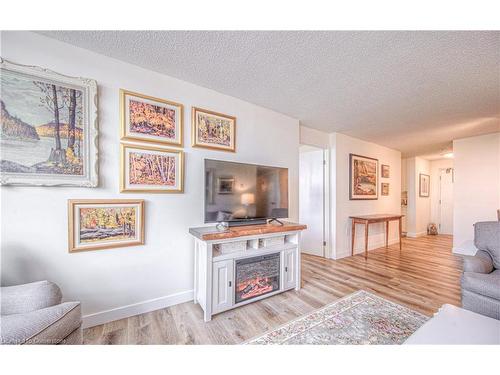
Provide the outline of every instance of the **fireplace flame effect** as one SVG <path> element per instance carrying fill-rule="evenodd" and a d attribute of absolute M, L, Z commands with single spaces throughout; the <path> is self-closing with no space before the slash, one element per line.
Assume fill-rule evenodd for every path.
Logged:
<path fill-rule="evenodd" d="M 241 294 L 241 299 L 246 299 L 264 294 L 273 290 L 273 285 L 272 280 L 268 277 L 254 277 L 256 278 L 249 279 L 238 283 L 237 288 L 237 292 Z"/>

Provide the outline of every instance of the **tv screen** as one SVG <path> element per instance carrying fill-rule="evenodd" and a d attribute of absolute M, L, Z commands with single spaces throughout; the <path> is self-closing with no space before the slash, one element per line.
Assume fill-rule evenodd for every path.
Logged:
<path fill-rule="evenodd" d="M 219 222 L 248 221 L 259 219 L 278 218 L 288 218 L 288 169 L 284 168 L 215 160 L 205 159 L 205 223 Z"/>

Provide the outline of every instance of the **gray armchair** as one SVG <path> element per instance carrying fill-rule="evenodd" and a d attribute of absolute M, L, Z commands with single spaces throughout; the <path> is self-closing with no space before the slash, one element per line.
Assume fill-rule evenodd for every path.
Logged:
<path fill-rule="evenodd" d="M 462 305 L 465 309 L 500 320 L 500 222 L 479 222 L 474 225 L 474 242 L 479 251 L 473 256 L 464 256 L 464 272 L 461 279 L 462 295 Z"/>
<path fill-rule="evenodd" d="M 82 344 L 81 320 L 81 310 L 79 302 L 69 302 L 61 303 L 62 295 L 58 285 L 48 281 L 40 281 L 27 284 L 0 288 L 1 292 L 0 338 L 2 344 Z"/>

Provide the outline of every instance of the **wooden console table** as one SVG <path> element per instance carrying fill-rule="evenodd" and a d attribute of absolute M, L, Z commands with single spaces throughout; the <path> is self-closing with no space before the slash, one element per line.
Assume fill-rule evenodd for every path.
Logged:
<path fill-rule="evenodd" d="M 301 285 L 300 258 L 300 232 L 308 227 L 304 225 L 285 222 L 283 226 L 270 224 L 231 227 L 224 231 L 217 230 L 215 226 L 210 227 L 190 228 L 189 233 L 195 238 L 194 261 L 194 302 L 200 305 L 204 312 L 204 321 L 210 321 L 213 315 L 231 309 L 292 289 L 299 290 Z M 272 257 L 279 259 L 279 286 L 269 292 L 243 300 L 236 298 L 236 293 L 242 293 L 237 288 L 236 274 L 240 263 L 251 263 L 255 258 Z M 221 246 L 235 244 L 237 249 L 224 253 L 220 251 Z M 266 245 L 266 241 L 274 237 L 284 237 L 284 240 L 276 244 Z"/>
<path fill-rule="evenodd" d="M 355 238 L 356 224 L 365 224 L 365 260 L 368 255 L 368 230 L 369 224 L 385 222 L 385 241 L 386 249 L 388 246 L 389 224 L 390 221 L 399 221 L 399 246 L 401 251 L 402 245 L 401 246 L 402 228 L 402 219 L 404 215 L 378 214 L 371 215 L 349 216 L 352 221 L 352 248 L 351 255 L 354 255 L 354 246 Z"/>

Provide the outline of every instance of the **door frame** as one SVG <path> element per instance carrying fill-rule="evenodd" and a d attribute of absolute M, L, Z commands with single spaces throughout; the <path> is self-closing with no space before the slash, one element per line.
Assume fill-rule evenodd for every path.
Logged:
<path fill-rule="evenodd" d="M 331 162 L 330 157 L 331 153 L 329 148 L 315 144 L 304 142 L 300 142 L 299 147 L 303 145 L 317 148 L 319 150 L 323 150 L 323 245 L 322 258 L 332 258 L 331 237 L 331 228 L 330 224 L 331 210 L 330 201 L 331 203 L 330 174 L 330 164 Z M 300 199 L 299 201 L 299 216 L 300 214 Z M 300 177 L 300 168 L 299 170 L 299 179 Z"/>

